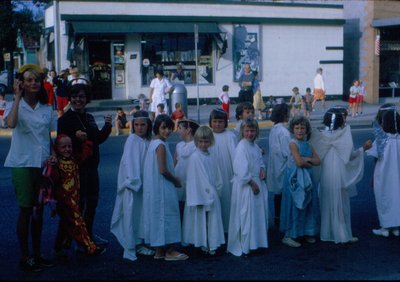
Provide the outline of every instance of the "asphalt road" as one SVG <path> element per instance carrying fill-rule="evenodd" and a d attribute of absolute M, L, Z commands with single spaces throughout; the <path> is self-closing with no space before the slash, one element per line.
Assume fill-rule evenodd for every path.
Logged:
<path fill-rule="evenodd" d="M 223 252 L 214 257 L 205 257 L 192 247 L 182 249 L 191 256 L 187 261 L 171 262 L 140 256 L 138 260 L 133 262 L 122 259 L 122 249 L 109 230 L 110 221 L 115 199 L 118 166 L 126 136 L 111 136 L 101 147 L 101 163 L 100 167 L 101 183 L 101 196 L 94 228 L 96 233 L 110 240 L 106 253 L 99 257 L 90 258 L 71 251 L 70 262 L 60 262 L 53 268 L 35 274 L 21 272 L 18 267 L 19 251 L 15 230 L 16 219 L 18 212 L 9 169 L 2 166 L 10 144 L 10 137 L 0 137 L 0 196 L 1 200 L 0 213 L 2 217 L 0 221 L 0 280 L 351 280 L 371 280 L 400 279 L 400 268 L 398 263 L 400 251 L 399 238 L 380 238 L 372 234 L 371 229 L 379 227 L 371 182 L 373 160 L 366 157 L 364 177 L 358 186 L 358 195 L 351 200 L 352 210 L 352 227 L 354 236 L 359 237 L 359 242 L 354 244 L 337 244 L 319 241 L 315 244 L 305 244 L 300 248 L 290 248 L 281 243 L 282 234 L 274 227 L 269 230 L 269 248 L 244 257 L 237 257 Z M 58 220 L 50 217 L 47 208 L 45 217 L 43 235 L 43 253 L 50 257 Z M 371 128 L 353 129 L 355 146 L 359 147 L 367 139 L 373 137 Z M 262 130 L 260 144 L 268 153 L 268 130 Z M 177 136 L 170 136 L 171 151 L 178 140 Z"/>

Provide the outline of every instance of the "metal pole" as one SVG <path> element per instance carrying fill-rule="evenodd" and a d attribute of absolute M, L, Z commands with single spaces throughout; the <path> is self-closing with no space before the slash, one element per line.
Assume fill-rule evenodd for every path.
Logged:
<path fill-rule="evenodd" d="M 198 43 L 198 25 L 196 24 L 194 24 L 195 46 L 195 58 L 196 76 L 197 95 L 197 105 L 198 121 L 199 125 L 200 123 L 200 116 L 199 99 L 199 84 L 198 65 L 198 51 L 197 47 Z"/>
<path fill-rule="evenodd" d="M 55 1 L 54 2 L 54 35 L 55 35 L 54 39 L 55 63 L 55 69 L 57 73 L 58 74 L 59 74 L 61 70 L 60 57 L 60 33 L 59 4 L 57 0 Z"/>

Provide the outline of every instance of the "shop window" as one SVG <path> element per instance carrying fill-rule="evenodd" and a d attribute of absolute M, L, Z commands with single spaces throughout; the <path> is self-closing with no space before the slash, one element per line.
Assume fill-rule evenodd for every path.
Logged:
<path fill-rule="evenodd" d="M 182 81 L 175 78 L 173 82 L 180 82 L 186 84 L 196 84 L 196 72 L 195 51 L 194 34 L 184 33 L 155 33 L 151 34 L 143 34 L 141 42 L 142 47 L 142 85 L 150 85 L 151 80 L 154 78 L 154 73 L 156 69 L 162 69 L 166 77 L 170 79 L 178 64 L 182 65 L 183 71 Z M 211 84 L 214 82 L 213 71 L 213 58 L 212 53 L 213 47 L 213 40 L 211 35 L 207 34 L 199 34 L 199 41 L 197 46 L 198 52 L 199 84 Z"/>

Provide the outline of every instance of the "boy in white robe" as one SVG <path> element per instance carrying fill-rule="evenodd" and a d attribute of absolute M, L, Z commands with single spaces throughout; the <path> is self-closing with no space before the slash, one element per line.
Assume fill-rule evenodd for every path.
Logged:
<path fill-rule="evenodd" d="M 211 129 L 207 126 L 201 126 L 196 132 L 194 139 L 197 149 L 190 157 L 188 164 L 186 203 L 184 212 L 183 229 L 183 243 L 192 244 L 196 247 L 201 247 L 203 251 L 207 252 L 211 255 L 215 254 L 217 249 L 220 245 L 225 243 L 219 196 L 222 186 L 222 178 L 214 156 L 207 149 L 214 144 L 214 138 Z"/>
<path fill-rule="evenodd" d="M 232 131 L 226 129 L 228 124 L 226 113 L 221 109 L 215 109 L 210 112 L 209 125 L 212 129 L 215 141 L 214 145 L 210 147 L 210 153 L 216 156 L 216 160 L 222 176 L 223 185 L 220 197 L 221 203 L 222 217 L 224 228 L 224 232 L 228 232 L 229 220 L 230 214 L 231 198 L 233 170 L 232 165 L 233 163 L 234 153 L 237 143 L 237 139 L 235 135 Z"/>
<path fill-rule="evenodd" d="M 242 138 L 236 148 L 233 166 L 234 172 L 230 220 L 229 227 L 227 251 L 236 256 L 247 254 L 252 250 L 268 247 L 268 193 L 265 183 L 265 167 L 263 162 L 260 147 L 253 141 L 258 137 L 259 131 L 257 120 L 252 119 L 247 119 L 242 122 L 241 129 L 241 134 Z"/>
<path fill-rule="evenodd" d="M 142 183 L 143 185 L 143 170 L 145 157 L 151 136 L 152 126 L 148 113 L 145 111 L 139 111 L 134 114 L 133 125 L 133 133 L 130 134 L 124 146 L 124 149 L 119 168 L 118 175 L 117 193 L 112 217 L 110 230 L 116 237 L 118 241 L 124 249 L 123 258 L 133 261 L 137 259 L 136 254 L 136 246 L 143 243 L 143 216 L 142 212 L 143 196 Z M 153 255 L 154 251 L 142 246 L 138 249 L 138 253 L 146 255 Z"/>
<path fill-rule="evenodd" d="M 364 151 L 371 147 L 372 142 L 369 140 L 360 148 L 354 151 L 353 148 L 353 142 L 350 127 L 345 124 L 345 115 L 340 109 L 332 108 L 324 114 L 324 122 L 326 129 L 321 132 L 316 129 L 311 137 L 310 142 L 315 149 L 321 161 L 320 168 L 316 167 L 314 175 L 319 183 L 319 190 L 321 221 L 320 241 L 332 241 L 336 243 L 353 243 L 358 241 L 358 237 L 353 237 L 351 227 L 350 197 L 356 194 L 355 184 L 359 182 L 363 176 L 364 162 Z"/>

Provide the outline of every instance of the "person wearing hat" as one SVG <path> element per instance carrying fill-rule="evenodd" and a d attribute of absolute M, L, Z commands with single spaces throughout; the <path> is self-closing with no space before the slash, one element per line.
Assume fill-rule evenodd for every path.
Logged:
<path fill-rule="evenodd" d="M 69 104 L 68 95 L 68 69 L 65 69 L 60 72 L 59 76 L 55 77 L 53 81 L 53 83 L 56 87 L 56 100 L 58 116 L 61 117 L 64 113 L 64 108 Z"/>
<path fill-rule="evenodd" d="M 91 90 L 90 86 L 83 78 L 80 82 L 70 85 L 68 95 L 70 102 L 71 108 L 64 113 L 58 120 L 57 134 L 65 134 L 71 138 L 73 147 L 73 154 L 79 154 L 82 152 L 84 143 L 88 140 L 93 143 L 92 151 L 92 155 L 79 165 L 80 189 L 80 208 L 84 218 L 89 234 L 96 245 L 105 245 L 109 242 L 99 236 L 93 234 L 93 226 L 97 207 L 99 199 L 99 192 L 100 188 L 98 168 L 100 160 L 100 145 L 107 140 L 111 132 L 112 126 L 112 122 L 111 115 L 105 116 L 104 125 L 100 130 L 97 125 L 94 116 L 86 112 L 85 106 L 90 102 L 91 94 Z"/>
<path fill-rule="evenodd" d="M 10 149 L 4 163 L 4 167 L 11 167 L 12 179 L 15 188 L 16 196 L 19 207 L 19 212 L 16 229 L 21 253 L 20 266 L 24 271 L 39 272 L 45 267 L 53 266 L 52 262 L 41 256 L 41 241 L 43 210 L 43 206 L 37 206 L 37 202 L 39 190 L 39 182 L 44 164 L 48 159 L 51 163 L 56 161 L 56 156 L 52 149 L 51 131 L 56 130 L 57 122 L 57 117 L 51 106 L 47 105 L 48 99 L 46 91 L 43 86 L 43 71 L 39 66 L 32 64 L 23 65 L 18 71 L 14 85 L 14 100 L 8 105 L 4 116 L 7 126 L 13 130 Z M 30 235 L 32 246 L 32 255 L 29 247 Z"/>

